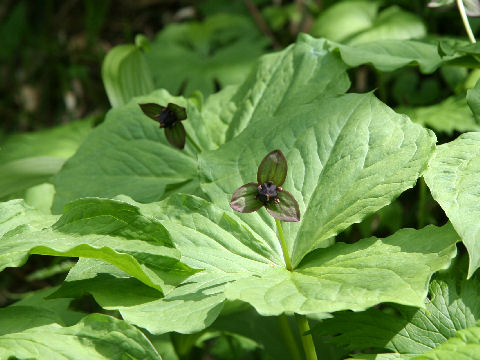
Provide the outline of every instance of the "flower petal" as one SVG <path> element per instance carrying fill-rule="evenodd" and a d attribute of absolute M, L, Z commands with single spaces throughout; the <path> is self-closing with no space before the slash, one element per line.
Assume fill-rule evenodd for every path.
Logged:
<path fill-rule="evenodd" d="M 186 109 L 183 107 L 173 103 L 168 103 L 167 106 L 167 108 L 173 112 L 179 121 L 184 120 L 187 118 Z"/>
<path fill-rule="evenodd" d="M 300 220 L 300 211 L 298 203 L 294 197 L 287 191 L 283 190 L 278 192 L 277 198 L 281 201 L 279 203 L 269 202 L 266 206 L 268 212 L 275 218 L 282 221 L 289 222 L 296 222 Z"/>
<path fill-rule="evenodd" d="M 158 104 L 152 103 L 146 103 L 144 104 L 139 104 L 140 107 L 145 115 L 154 120 L 158 121 L 158 115 L 162 112 L 165 107 Z"/>
<path fill-rule="evenodd" d="M 231 200 L 230 205 L 232 209 L 244 213 L 248 213 L 253 212 L 260 209 L 264 204 L 255 197 L 257 193 L 258 187 L 257 183 L 251 182 L 253 183 L 248 183 L 238 188 L 234 193 Z"/>
<path fill-rule="evenodd" d="M 184 148 L 186 139 L 186 133 L 183 125 L 179 122 L 176 123 L 176 124 L 171 127 L 168 127 L 164 128 L 166 137 L 170 144 L 177 148 L 181 150 Z"/>
<path fill-rule="evenodd" d="M 271 181 L 277 186 L 281 186 L 284 182 L 286 177 L 288 168 L 287 161 L 283 153 L 279 150 L 274 150 L 265 156 L 259 166 L 257 174 L 257 180 L 259 184 L 262 184 Z"/>

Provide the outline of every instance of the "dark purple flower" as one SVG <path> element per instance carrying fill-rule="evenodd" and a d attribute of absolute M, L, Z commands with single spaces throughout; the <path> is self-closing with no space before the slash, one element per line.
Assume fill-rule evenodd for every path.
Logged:
<path fill-rule="evenodd" d="M 257 182 L 248 183 L 240 187 L 234 192 L 230 205 L 235 210 L 244 213 L 248 213 L 256 211 L 265 206 L 266 210 L 275 218 L 282 221 L 291 222 L 296 222 L 300 220 L 300 213 L 299 206 L 293 195 L 281 187 L 286 178 L 288 168 L 286 158 L 280 150 L 274 150 L 264 157 L 258 168 L 257 175 Z"/>
<path fill-rule="evenodd" d="M 164 128 L 166 137 L 170 144 L 179 149 L 183 149 L 185 145 L 186 135 L 185 129 L 181 121 L 185 120 L 187 116 L 185 108 L 173 103 L 168 103 L 166 107 L 155 103 L 148 103 L 144 104 L 139 104 L 144 114 L 154 120 L 159 122 L 160 128 Z"/>

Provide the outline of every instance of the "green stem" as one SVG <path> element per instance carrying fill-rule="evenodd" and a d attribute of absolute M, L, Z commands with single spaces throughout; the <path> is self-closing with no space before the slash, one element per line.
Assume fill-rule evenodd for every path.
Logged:
<path fill-rule="evenodd" d="M 301 355 L 296 343 L 292 332 L 287 318 L 285 314 L 281 314 L 281 315 L 277 317 L 283 337 L 289 352 L 291 360 L 301 360 Z"/>
<path fill-rule="evenodd" d="M 300 334 L 306 358 L 306 360 L 317 360 L 315 348 L 311 334 L 303 335 L 310 330 L 309 326 L 308 321 L 305 315 L 301 315 L 295 314 L 295 317 Z M 283 254 L 287 270 L 293 271 L 289 254 L 283 230 L 281 223 L 278 219 L 275 219 L 276 224 Z M 281 321 L 280 317 L 278 321 Z"/>
<path fill-rule="evenodd" d="M 306 360 L 317 360 L 317 356 L 312 336 L 311 334 L 304 334 L 310 331 L 308 320 L 305 315 L 294 314 L 296 319 L 302 342 L 303 347 L 305 352 Z"/>
<path fill-rule="evenodd" d="M 422 178 L 420 178 L 419 191 L 419 198 L 418 211 L 417 218 L 418 228 L 420 229 L 424 227 L 425 222 L 424 218 L 425 210 L 426 190 L 426 185 L 425 181 L 422 176 Z"/>
<path fill-rule="evenodd" d="M 190 143 L 196 150 L 199 154 L 200 153 L 202 152 L 201 149 L 190 136 L 187 132 L 186 135 L 187 140 L 190 142 Z"/>
<path fill-rule="evenodd" d="M 290 257 L 288 252 L 288 248 L 286 243 L 281 222 L 277 219 L 275 219 L 276 224 L 278 232 L 280 242 L 284 258 L 285 263 L 287 270 L 292 271 L 293 271 L 293 268 L 291 264 Z"/>
<path fill-rule="evenodd" d="M 463 2 L 463 0 L 456 0 L 459 11 L 466 31 L 471 43 L 476 43 L 476 41 L 473 33 L 468 20 Z"/>

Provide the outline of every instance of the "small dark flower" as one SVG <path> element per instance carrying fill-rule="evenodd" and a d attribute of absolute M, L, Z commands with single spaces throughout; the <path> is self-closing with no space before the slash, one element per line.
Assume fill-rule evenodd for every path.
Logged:
<path fill-rule="evenodd" d="M 166 137 L 170 144 L 179 149 L 183 149 L 185 145 L 186 134 L 185 129 L 181 121 L 185 120 L 187 116 L 185 108 L 173 103 L 168 103 L 166 107 L 153 103 L 148 103 L 144 104 L 139 104 L 144 114 L 150 118 L 160 123 L 160 128 L 164 128 Z"/>
<path fill-rule="evenodd" d="M 256 211 L 265 206 L 266 210 L 275 218 L 282 221 L 291 222 L 295 222 L 300 220 L 300 213 L 299 206 L 293 195 L 281 187 L 286 178 L 288 168 L 286 158 L 280 150 L 274 150 L 263 159 L 258 168 L 257 175 L 257 182 L 247 183 L 236 190 L 233 195 L 230 205 L 234 210 L 244 213 L 248 213 Z"/>

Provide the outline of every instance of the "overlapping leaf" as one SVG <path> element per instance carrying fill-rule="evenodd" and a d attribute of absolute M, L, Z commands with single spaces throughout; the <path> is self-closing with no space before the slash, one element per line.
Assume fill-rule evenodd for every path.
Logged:
<path fill-rule="evenodd" d="M 10 266 L 21 266 L 31 254 L 94 258 L 103 260 L 108 262 L 148 285 L 160 291 L 164 291 L 179 283 L 196 271 L 179 262 L 180 253 L 174 247 L 164 227 L 156 221 L 141 214 L 135 206 L 109 200 L 86 199 L 69 204 L 64 215 L 50 228 L 47 224 L 56 220 L 55 216 L 42 216 L 27 207 L 21 201 L 13 201 L 1 204 L 2 218 L 0 222 L 3 234 L 0 249 L 0 269 Z M 43 228 L 39 228 L 38 219 L 45 221 Z"/>
<path fill-rule="evenodd" d="M 480 216 L 480 182 L 479 178 L 480 170 L 480 132 L 464 133 L 453 141 L 438 147 L 425 175 L 425 180 L 431 191 L 433 197 L 442 207 L 466 246 L 470 256 L 469 275 L 470 277 L 480 265 L 480 234 L 478 217 Z"/>
<path fill-rule="evenodd" d="M 426 29 L 420 18 L 413 14 L 405 11 L 395 5 L 378 12 L 381 2 L 373 1 L 342 1 L 330 7 L 319 16 L 314 25 L 312 30 L 312 34 L 351 45 L 379 40 L 403 40 L 415 38 L 423 38 L 426 34 Z"/>
<path fill-rule="evenodd" d="M 82 319 L 78 324 L 70 327 L 63 327 L 55 323 L 47 325 L 30 328 L 22 331 L 0 335 L 0 357 L 7 359 L 13 357 L 25 359 L 36 358 L 57 360 L 74 360 L 78 359 L 107 360 L 124 359 L 128 358 L 135 359 L 149 359 L 162 360 L 146 337 L 137 328 L 122 321 L 109 316 L 98 314 L 91 314 Z"/>
<path fill-rule="evenodd" d="M 334 317 L 321 322 L 313 331 L 322 335 L 332 335 L 331 342 L 351 350 L 382 349 L 394 352 L 390 354 L 377 354 L 375 358 L 381 359 L 396 355 L 400 358 L 415 358 L 419 355 L 434 349 L 456 335 L 458 331 L 475 325 L 480 318 L 480 305 L 477 300 L 477 295 L 480 290 L 480 283 L 478 276 L 469 280 L 465 279 L 467 264 L 462 261 L 460 266 L 455 266 L 446 273 L 437 276 L 430 284 L 430 295 L 425 304 L 425 309 L 419 309 L 403 306 L 394 305 L 396 312 L 386 312 L 373 308 L 361 313 L 343 312 L 337 313 Z M 356 355 L 360 358 L 369 358 L 369 355 Z"/>

